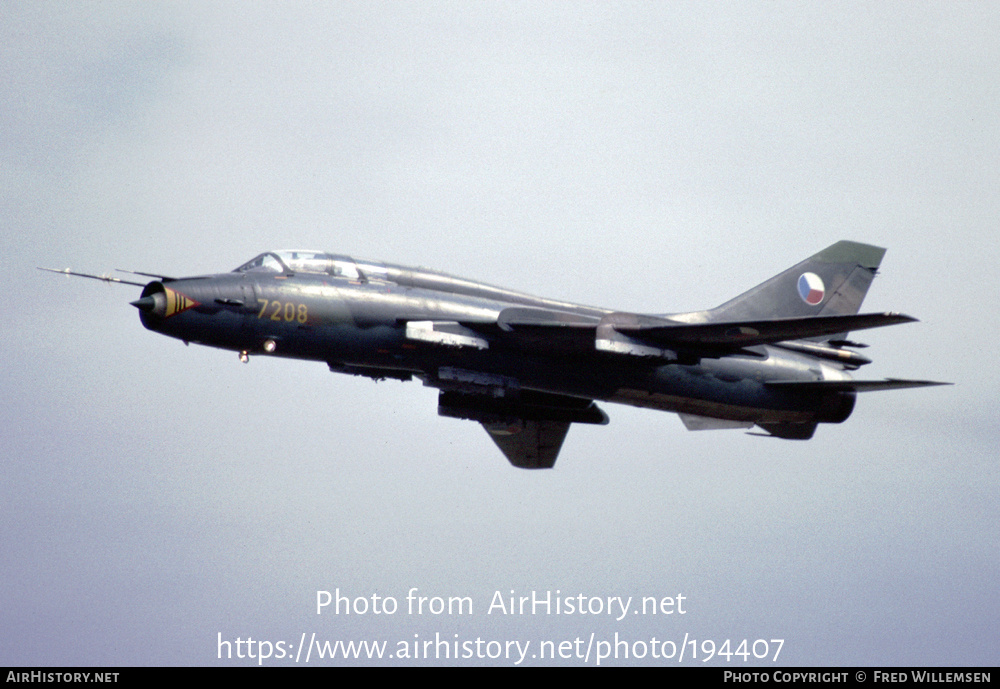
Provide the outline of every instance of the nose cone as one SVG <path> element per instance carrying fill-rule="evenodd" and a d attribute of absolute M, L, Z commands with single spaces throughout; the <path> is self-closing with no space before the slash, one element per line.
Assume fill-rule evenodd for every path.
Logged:
<path fill-rule="evenodd" d="M 176 290 L 166 287 L 161 282 L 152 282 L 144 289 L 143 296 L 130 304 L 140 310 L 143 315 L 155 316 L 161 319 L 166 319 L 193 308 L 200 306 L 200 302 Z"/>
<path fill-rule="evenodd" d="M 152 296 L 146 296 L 130 303 L 129 304 L 146 313 L 152 312 L 157 307 L 157 300 Z"/>

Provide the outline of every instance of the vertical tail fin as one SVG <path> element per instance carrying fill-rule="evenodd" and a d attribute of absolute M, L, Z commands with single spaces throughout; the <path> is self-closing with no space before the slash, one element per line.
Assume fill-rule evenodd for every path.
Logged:
<path fill-rule="evenodd" d="M 857 314 L 885 253 L 885 248 L 849 241 L 840 241 L 744 293 L 708 312 L 710 321 L 733 321 L 799 317 Z"/>

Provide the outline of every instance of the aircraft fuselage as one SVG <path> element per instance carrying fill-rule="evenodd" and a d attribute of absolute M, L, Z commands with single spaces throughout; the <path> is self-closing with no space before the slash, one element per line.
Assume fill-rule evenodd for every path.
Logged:
<path fill-rule="evenodd" d="M 852 331 L 915 321 L 899 313 L 858 313 L 885 252 L 884 248 L 842 240 L 712 310 L 668 315 L 623 312 L 538 297 L 426 269 L 355 260 L 345 256 L 312 251 L 267 251 L 229 273 L 178 279 L 162 277 L 147 284 L 66 270 L 54 272 L 144 287 L 136 305 L 145 328 L 180 340 L 239 352 L 242 362 L 260 354 L 325 362 L 332 371 L 381 379 L 418 380 L 439 390 L 438 414 L 480 422 L 511 463 L 520 468 L 552 468 L 571 423 L 606 424 L 609 417 L 594 403 L 598 400 L 679 413 L 688 430 L 759 427 L 774 437 L 803 440 L 812 437 L 818 423 L 839 423 L 851 416 L 857 392 L 941 385 L 931 381 L 893 379 L 856 381 L 847 373 L 871 361 L 853 350 L 865 346 L 845 338 Z"/>
<path fill-rule="evenodd" d="M 501 397 L 528 390 L 749 423 L 843 422 L 854 407 L 855 392 L 794 393 L 766 388 L 765 381 L 849 379 L 840 366 L 813 356 L 762 344 L 724 357 L 623 356 L 558 341 L 560 332 L 539 342 L 488 336 L 462 324 L 495 323 L 503 310 L 517 306 L 554 311 L 599 320 L 614 311 L 539 298 L 438 273 L 391 267 L 383 278 L 341 278 L 326 274 L 291 273 L 283 274 L 231 273 L 148 284 L 142 297 L 170 292 L 181 302 L 172 308 L 141 311 L 142 322 L 147 329 L 189 342 L 255 355 L 269 355 L 326 362 L 332 370 L 380 378 L 417 378 L 442 390 Z M 425 340 L 413 323 L 454 323 L 455 337 Z"/>

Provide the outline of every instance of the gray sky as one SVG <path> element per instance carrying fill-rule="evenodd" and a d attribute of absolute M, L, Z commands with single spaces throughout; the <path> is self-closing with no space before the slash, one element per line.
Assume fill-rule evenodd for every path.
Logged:
<path fill-rule="evenodd" d="M 6 2 L 0 5 L 0 248 L 3 252 L 0 471 L 0 665 L 217 664 L 217 639 L 253 638 L 297 646 L 303 633 L 334 640 L 465 640 L 666 640 L 785 639 L 778 664 L 996 665 L 999 594 L 997 290 L 1000 134 L 1000 12 L 994 3 L 93 3 Z M 333 375 L 321 364 L 255 358 L 244 367 L 232 353 L 190 346 L 146 332 L 129 304 L 138 290 L 39 273 L 36 265 L 100 272 L 121 268 L 177 275 L 227 271 L 264 249 L 304 247 L 435 268 L 548 296 L 625 310 L 667 313 L 715 306 L 841 238 L 889 247 L 864 309 L 910 312 L 923 322 L 859 334 L 875 361 L 863 374 L 955 381 L 955 387 L 862 395 L 851 419 L 802 443 L 753 438 L 737 431 L 688 433 L 675 415 L 608 405 L 610 426 L 572 428 L 554 472 L 513 470 L 477 424 L 438 417 L 433 389 Z M 493 593 L 686 597 L 684 616 L 487 616 Z M 472 597 L 473 615 L 315 615 L 315 591 L 340 589 L 352 597 L 424 595 Z"/>

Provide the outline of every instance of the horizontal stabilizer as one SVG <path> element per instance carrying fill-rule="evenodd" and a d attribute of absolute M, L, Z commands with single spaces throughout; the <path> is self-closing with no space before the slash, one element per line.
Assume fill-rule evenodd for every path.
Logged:
<path fill-rule="evenodd" d="M 615 325 L 615 329 L 636 338 L 650 341 L 664 345 L 677 345 L 689 347 L 702 346 L 710 348 L 738 348 L 814 337 L 917 321 L 913 317 L 896 313 L 871 313 L 867 314 L 786 318 L 769 320 L 645 325 Z"/>
<path fill-rule="evenodd" d="M 822 392 L 863 392 L 902 389 L 945 385 L 949 385 L 953 383 L 929 381 L 894 379 L 890 378 L 884 380 L 874 381 L 846 380 L 842 381 L 833 380 L 825 381 L 773 381 L 764 383 L 767 387 L 777 389 Z"/>

